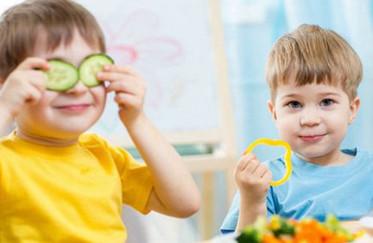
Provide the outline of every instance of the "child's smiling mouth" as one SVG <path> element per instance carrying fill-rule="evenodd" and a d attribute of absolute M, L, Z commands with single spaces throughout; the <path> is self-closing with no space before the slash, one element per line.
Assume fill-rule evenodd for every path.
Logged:
<path fill-rule="evenodd" d="M 57 109 L 66 112 L 78 113 L 86 111 L 91 105 L 92 104 L 87 103 L 83 103 L 81 104 L 70 104 L 58 106 L 54 107 Z"/>
<path fill-rule="evenodd" d="M 302 141 L 307 142 L 309 142 L 314 143 L 319 141 L 327 134 L 319 134 L 317 135 L 300 135 L 299 137 Z"/>

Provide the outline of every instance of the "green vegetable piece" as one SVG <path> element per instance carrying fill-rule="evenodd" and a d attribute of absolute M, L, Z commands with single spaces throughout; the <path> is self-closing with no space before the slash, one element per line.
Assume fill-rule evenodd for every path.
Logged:
<path fill-rule="evenodd" d="M 277 237 L 284 235 L 288 235 L 292 236 L 295 235 L 295 227 L 289 223 L 284 219 L 281 218 L 280 223 L 280 227 L 278 229 L 274 230 L 273 229 L 273 234 Z"/>
<path fill-rule="evenodd" d="M 83 60 L 79 68 L 79 73 L 80 79 L 86 86 L 90 87 L 94 87 L 100 85 L 101 81 L 96 78 L 97 73 L 103 70 L 103 66 L 108 64 L 112 64 L 114 63 L 113 59 L 106 55 L 107 54 L 94 54 L 87 57 Z"/>
<path fill-rule="evenodd" d="M 262 216 L 258 218 L 254 224 L 254 228 L 257 230 L 261 240 L 261 238 L 262 238 L 264 234 L 268 231 L 267 226 L 267 221 L 265 217 L 263 216 Z"/>
<path fill-rule="evenodd" d="M 259 233 L 258 230 L 251 226 L 246 226 L 241 233 L 236 239 L 237 242 L 240 243 L 261 243 L 261 238 L 262 238 Z"/>
<path fill-rule="evenodd" d="M 48 71 L 46 72 L 47 80 L 46 87 L 48 90 L 57 91 L 65 91 L 73 87 L 77 83 L 79 79 L 77 70 L 76 69 L 72 64 L 62 61 L 62 60 L 55 59 L 48 62 L 50 67 Z"/>
<path fill-rule="evenodd" d="M 100 85 L 101 81 L 96 78 L 97 72 L 101 71 L 104 65 L 110 64 L 114 63 L 112 59 L 107 55 L 102 53 L 89 55 L 85 58 L 78 69 L 73 65 L 69 63 L 59 59 L 52 59 L 48 61 L 50 66 L 49 70 L 45 72 L 47 78 L 47 82 L 46 86 L 48 90 L 63 92 L 68 90 L 72 88 L 76 85 L 78 81 L 82 81 L 85 86 L 90 87 L 94 87 Z"/>
<path fill-rule="evenodd" d="M 324 224 L 326 228 L 335 233 L 344 236 L 350 241 L 354 238 L 352 233 L 351 233 L 346 229 L 342 226 L 340 222 L 336 216 L 331 214 L 328 214 L 327 216 Z"/>

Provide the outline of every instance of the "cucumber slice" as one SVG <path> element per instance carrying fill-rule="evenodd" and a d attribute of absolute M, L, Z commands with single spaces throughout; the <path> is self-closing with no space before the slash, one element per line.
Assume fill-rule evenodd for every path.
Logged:
<path fill-rule="evenodd" d="M 103 66 L 107 64 L 113 64 L 114 62 L 110 57 L 105 54 L 100 53 L 87 56 L 82 62 L 78 70 L 74 65 L 59 59 L 52 59 L 48 61 L 50 68 L 46 73 L 47 79 L 47 89 L 49 90 L 61 92 L 67 91 L 75 86 L 79 80 L 83 82 L 87 87 L 93 87 L 97 86 L 101 84 L 100 80 L 96 79 L 96 74 L 103 69 Z"/>
<path fill-rule="evenodd" d="M 96 77 L 97 72 L 103 70 L 103 66 L 108 64 L 112 64 L 114 63 L 113 59 L 108 56 L 108 55 L 101 53 L 97 54 L 90 55 L 84 59 L 80 65 L 79 69 L 79 73 L 80 79 L 86 86 L 91 87 L 97 86 L 101 84 L 101 80 L 98 80 Z"/>
<path fill-rule="evenodd" d="M 46 87 L 48 90 L 57 91 L 65 91 L 71 88 L 77 83 L 79 79 L 78 72 L 75 67 L 75 66 L 69 63 L 65 62 L 61 60 L 54 59 L 48 61 L 50 69 L 46 72 L 47 78 L 47 82 Z"/>

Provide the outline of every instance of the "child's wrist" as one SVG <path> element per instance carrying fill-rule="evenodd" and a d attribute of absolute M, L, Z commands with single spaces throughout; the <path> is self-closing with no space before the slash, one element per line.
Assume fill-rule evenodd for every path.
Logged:
<path fill-rule="evenodd" d="M 260 205 L 265 204 L 266 198 L 266 194 L 261 195 L 255 194 L 245 193 L 240 191 L 240 199 L 242 203 L 249 203 L 251 205 Z"/>
<path fill-rule="evenodd" d="M 136 115 L 126 119 L 127 118 L 123 118 L 122 121 L 128 130 L 136 129 L 136 127 L 143 126 L 140 124 L 142 124 L 146 121 L 146 117 L 144 113 L 142 112 L 138 112 L 140 113 Z"/>
<path fill-rule="evenodd" d="M 255 215 L 257 216 L 266 214 L 266 203 L 263 201 L 259 201 L 257 202 L 253 201 L 249 201 L 241 200 L 240 205 L 240 209 L 246 212 L 250 213 L 250 215 Z"/>

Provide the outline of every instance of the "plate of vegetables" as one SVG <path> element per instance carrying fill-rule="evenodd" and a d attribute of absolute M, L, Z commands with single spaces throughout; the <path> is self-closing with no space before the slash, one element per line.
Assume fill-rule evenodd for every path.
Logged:
<path fill-rule="evenodd" d="M 310 218 L 298 220 L 286 219 L 276 215 L 267 220 L 264 218 L 260 218 L 252 225 L 245 227 L 235 238 L 236 242 L 241 243 L 342 243 L 357 242 L 357 239 L 364 235 L 364 231 L 359 231 L 353 233 L 343 227 L 339 220 L 334 215 L 328 215 L 325 222 L 320 222 L 314 219 Z"/>

